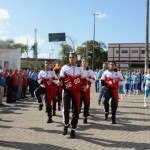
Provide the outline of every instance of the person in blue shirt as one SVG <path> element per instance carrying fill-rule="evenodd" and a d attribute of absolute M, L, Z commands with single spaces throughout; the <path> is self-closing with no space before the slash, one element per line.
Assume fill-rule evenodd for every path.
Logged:
<path fill-rule="evenodd" d="M 94 72 L 95 76 L 96 76 L 95 87 L 95 91 L 96 93 L 99 92 L 99 81 L 98 74 L 98 70 L 97 68 Z"/>
<path fill-rule="evenodd" d="M 38 81 L 38 69 L 36 69 L 31 73 L 30 78 L 30 89 L 31 97 L 35 97 L 34 93 L 35 89 L 39 86 Z"/>
<path fill-rule="evenodd" d="M 5 105 L 2 103 L 4 90 L 5 85 L 6 85 L 4 77 L 2 73 L 4 72 L 2 72 L 2 68 L 1 66 L 0 73 L 0 106 L 1 106 Z"/>
<path fill-rule="evenodd" d="M 102 69 L 100 69 L 98 73 L 99 83 L 99 92 L 100 92 L 98 100 L 98 104 L 100 105 L 101 101 L 102 98 L 104 93 L 104 89 L 102 88 L 104 88 L 101 84 L 101 78 L 102 74 L 106 71 L 107 67 L 107 65 L 108 64 L 104 63 L 103 62 Z"/>

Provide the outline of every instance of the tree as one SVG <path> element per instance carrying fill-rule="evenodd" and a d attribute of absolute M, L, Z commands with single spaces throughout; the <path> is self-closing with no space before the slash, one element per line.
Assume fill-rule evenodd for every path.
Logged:
<path fill-rule="evenodd" d="M 14 40 L 10 39 L 6 39 L 8 40 L 0 40 L 0 48 L 5 48 L 3 49 L 8 48 L 20 48 L 21 50 L 21 54 L 25 52 L 27 50 L 27 46 L 21 43 L 15 43 Z"/>
<path fill-rule="evenodd" d="M 107 47 L 106 46 L 103 42 L 99 42 L 95 41 L 94 44 L 95 42 L 94 55 L 94 69 L 99 68 L 101 67 L 103 62 L 107 61 L 107 51 L 106 51 L 103 49 Z M 93 40 L 89 40 L 89 41 L 84 42 L 82 45 L 77 48 L 77 53 L 82 57 L 88 57 L 89 61 L 89 65 L 91 68 L 92 64 L 92 57 L 93 53 L 92 55 L 93 47 Z"/>
<path fill-rule="evenodd" d="M 63 42 L 63 43 L 60 44 L 61 48 L 61 50 L 60 54 L 62 58 L 62 62 L 61 60 L 62 65 L 70 63 L 69 62 L 69 54 L 72 50 L 72 47 L 69 45 Z"/>
<path fill-rule="evenodd" d="M 15 48 L 20 48 L 21 50 L 21 54 L 25 52 L 27 52 L 27 45 L 25 45 L 21 43 L 16 43 L 12 46 Z"/>

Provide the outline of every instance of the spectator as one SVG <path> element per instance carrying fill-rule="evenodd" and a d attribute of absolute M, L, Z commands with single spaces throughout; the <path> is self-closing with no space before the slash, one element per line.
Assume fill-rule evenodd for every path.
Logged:
<path fill-rule="evenodd" d="M 2 103 L 3 98 L 3 94 L 5 85 L 5 81 L 4 77 L 2 73 L 3 73 L 2 67 L 0 65 L 0 106 L 1 106 L 5 105 Z"/>

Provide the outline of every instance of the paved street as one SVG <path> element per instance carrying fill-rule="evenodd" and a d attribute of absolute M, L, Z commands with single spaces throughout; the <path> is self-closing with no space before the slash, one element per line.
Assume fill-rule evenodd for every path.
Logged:
<path fill-rule="evenodd" d="M 94 88 L 92 88 L 90 118 L 89 116 L 88 124 L 84 125 L 83 120 L 82 114 L 80 114 L 80 118 L 78 126 L 76 133 L 76 139 L 69 139 L 70 132 L 65 136 L 62 135 L 62 115 L 61 111 L 57 111 L 57 116 L 53 118 L 54 123 L 50 124 L 46 124 L 47 116 L 45 112 L 45 107 L 43 111 L 38 111 L 38 107 L 36 99 L 30 99 L 18 102 L 14 104 L 6 104 L 4 101 L 5 107 L 0 107 L 0 150 L 12 150 L 16 149 L 27 150 L 87 150 L 123 150 L 121 149 L 130 150 L 150 150 L 150 102 L 148 103 L 149 107 L 144 109 L 143 104 L 143 94 L 136 96 L 126 97 L 122 100 L 120 100 L 117 115 L 117 124 L 113 125 L 111 123 L 110 115 L 108 121 L 105 121 L 104 118 L 103 106 L 99 106 L 97 103 L 98 93 L 94 93 Z"/>

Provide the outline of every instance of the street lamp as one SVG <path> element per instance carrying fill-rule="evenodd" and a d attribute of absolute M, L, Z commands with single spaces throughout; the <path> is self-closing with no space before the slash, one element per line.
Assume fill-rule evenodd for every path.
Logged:
<path fill-rule="evenodd" d="M 92 71 L 94 68 L 93 69 L 94 66 L 94 57 L 95 43 L 95 16 L 100 15 L 96 13 L 91 14 L 94 16 L 94 26 L 93 39 L 93 43 L 92 56 Z"/>
<path fill-rule="evenodd" d="M 75 45 L 73 41 L 70 36 L 65 36 L 69 38 L 73 45 L 73 49 L 75 53 Z"/>

